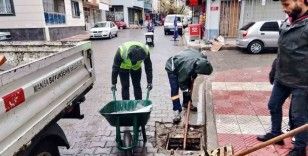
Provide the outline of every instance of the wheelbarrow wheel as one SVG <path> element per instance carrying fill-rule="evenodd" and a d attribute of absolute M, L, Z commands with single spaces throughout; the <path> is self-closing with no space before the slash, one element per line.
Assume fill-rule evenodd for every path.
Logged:
<path fill-rule="evenodd" d="M 129 147 L 132 146 L 132 140 L 133 142 L 131 133 L 128 129 L 127 131 L 124 131 L 124 145 L 125 147 Z M 133 149 L 125 151 L 125 155 L 128 156 L 132 156 L 133 154 Z"/>

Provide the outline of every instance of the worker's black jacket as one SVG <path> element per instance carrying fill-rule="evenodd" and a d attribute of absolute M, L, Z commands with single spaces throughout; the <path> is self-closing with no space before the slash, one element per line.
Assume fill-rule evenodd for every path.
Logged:
<path fill-rule="evenodd" d="M 190 89 L 190 83 L 192 78 L 196 78 L 197 74 L 204 74 L 208 75 L 212 73 L 213 69 L 210 63 L 209 61 L 208 63 L 207 57 L 198 51 L 193 49 L 187 49 L 168 59 L 165 66 L 165 70 L 169 73 L 172 73 L 178 76 L 179 85 L 181 90 L 185 90 Z"/>

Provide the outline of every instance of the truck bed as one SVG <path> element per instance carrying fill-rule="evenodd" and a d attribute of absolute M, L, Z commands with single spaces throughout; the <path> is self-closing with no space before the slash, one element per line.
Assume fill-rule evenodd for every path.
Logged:
<path fill-rule="evenodd" d="M 4 55 L 8 61 L 1 66 L 0 67 L 0 74 L 4 71 L 23 65 L 37 60 L 44 57 L 60 52 L 67 50 L 75 46 L 79 46 L 77 45 L 81 43 L 75 42 L 42 42 L 36 41 L 38 42 L 0 42 L 0 54 Z"/>
<path fill-rule="evenodd" d="M 73 101 L 88 92 L 93 86 L 95 79 L 91 46 L 91 42 L 0 42 L 0 53 L 5 55 L 8 61 L 4 63 L 7 68 L 0 72 L 0 156 L 10 156 L 17 152 L 26 145 L 28 145 L 34 137 L 38 134 L 66 108 L 71 105 Z"/>

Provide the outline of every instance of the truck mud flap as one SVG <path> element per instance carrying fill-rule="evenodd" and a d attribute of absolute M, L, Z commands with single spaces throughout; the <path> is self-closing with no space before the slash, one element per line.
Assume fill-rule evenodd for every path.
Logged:
<path fill-rule="evenodd" d="M 62 112 L 61 117 L 61 118 L 70 119 L 83 119 L 85 115 L 81 114 L 80 109 L 80 104 L 85 101 L 85 96 L 93 87 L 93 85 L 91 85 L 91 86 L 87 88 L 84 92 L 74 99 L 71 106 L 69 106 Z"/>
<path fill-rule="evenodd" d="M 17 156 L 32 156 L 33 151 L 39 148 L 41 142 L 43 142 L 47 140 L 50 141 L 57 146 L 65 146 L 68 150 L 70 147 L 70 146 L 65 134 L 61 127 L 56 123 L 52 123 L 47 126 L 38 134 L 31 140 L 31 144 L 27 148 L 21 149 L 20 149 L 18 153 L 14 154 Z"/>

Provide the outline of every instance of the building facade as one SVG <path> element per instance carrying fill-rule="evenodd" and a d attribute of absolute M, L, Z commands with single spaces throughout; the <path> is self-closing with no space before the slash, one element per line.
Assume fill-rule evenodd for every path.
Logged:
<path fill-rule="evenodd" d="M 211 20 L 206 19 L 205 29 L 205 33 L 206 39 L 212 39 L 217 37 L 221 35 L 225 37 L 237 37 L 239 28 L 250 22 L 254 21 L 271 20 L 285 20 L 286 16 L 282 9 L 281 3 L 280 1 L 266 0 L 240 0 L 242 1 L 236 0 L 207 0 L 206 7 L 206 17 L 211 17 Z"/>
<path fill-rule="evenodd" d="M 79 34 L 85 30 L 84 14 L 82 10 L 83 6 L 81 0 L 17 0 L 0 0 L 0 31 L 10 32 L 13 40 L 57 40 L 65 38 Z"/>
<path fill-rule="evenodd" d="M 101 9 L 102 20 L 105 21 L 107 20 L 107 13 L 109 10 L 109 9 L 111 6 L 112 5 L 111 0 L 100 0 L 99 7 L 100 11 Z"/>
<path fill-rule="evenodd" d="M 92 27 L 93 27 L 95 23 L 102 21 L 101 9 L 100 11 L 99 7 L 99 3 L 98 0 L 82 0 L 83 2 L 83 6 L 84 16 L 85 20 L 86 30 L 88 30 Z"/>
<path fill-rule="evenodd" d="M 144 19 L 144 1 L 134 0 L 112 0 L 112 6 L 107 14 L 107 20 L 116 21 L 121 20 L 128 24 L 128 25 L 137 24 L 138 24 L 140 19 Z"/>

